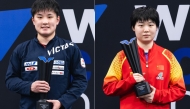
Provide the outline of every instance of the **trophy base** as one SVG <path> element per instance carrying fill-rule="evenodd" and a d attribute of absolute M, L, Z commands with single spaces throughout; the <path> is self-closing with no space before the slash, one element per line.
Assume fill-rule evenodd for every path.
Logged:
<path fill-rule="evenodd" d="M 46 101 L 46 99 L 41 99 L 43 100 L 38 100 L 36 105 L 36 109 L 52 109 L 53 108 L 53 104 L 49 102 Z"/>
<path fill-rule="evenodd" d="M 135 85 L 135 89 L 136 95 L 137 97 L 145 95 L 151 93 L 151 89 L 149 83 L 147 81 L 143 81 L 141 82 L 140 82 Z"/>

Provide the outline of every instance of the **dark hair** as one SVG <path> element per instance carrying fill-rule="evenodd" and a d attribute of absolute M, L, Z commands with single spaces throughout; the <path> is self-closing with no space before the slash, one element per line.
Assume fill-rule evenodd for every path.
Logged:
<path fill-rule="evenodd" d="M 52 11 L 52 10 L 57 14 L 55 15 L 59 16 L 60 10 L 59 4 L 54 0 L 36 0 L 33 4 L 31 9 L 31 13 L 34 18 L 34 16 L 35 14 L 40 11 L 46 11 L 44 10 Z"/>
<path fill-rule="evenodd" d="M 130 19 L 131 23 L 131 27 L 134 27 L 136 23 L 136 22 L 141 21 L 146 21 L 151 20 L 155 23 L 158 28 L 159 26 L 159 21 L 160 23 L 159 19 L 159 15 L 157 11 L 153 8 L 149 7 L 138 7 L 140 8 L 136 8 L 133 12 Z"/>

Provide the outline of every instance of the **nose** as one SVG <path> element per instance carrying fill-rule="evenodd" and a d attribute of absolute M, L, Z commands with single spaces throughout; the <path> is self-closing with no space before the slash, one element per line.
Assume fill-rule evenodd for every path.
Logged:
<path fill-rule="evenodd" d="M 149 26 L 144 26 L 144 32 L 149 32 Z"/>
<path fill-rule="evenodd" d="M 47 18 L 43 18 L 42 23 L 44 24 L 48 24 L 48 19 Z"/>

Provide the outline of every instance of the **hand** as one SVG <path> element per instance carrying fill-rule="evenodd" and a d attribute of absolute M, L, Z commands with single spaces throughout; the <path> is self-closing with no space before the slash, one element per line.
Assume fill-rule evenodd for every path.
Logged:
<path fill-rule="evenodd" d="M 152 89 L 152 92 L 149 94 L 142 96 L 138 97 L 140 98 L 142 98 L 148 103 L 152 103 L 156 89 L 156 88 L 151 85 L 150 84 L 150 88 Z"/>
<path fill-rule="evenodd" d="M 51 109 L 60 109 L 61 108 L 61 104 L 59 100 L 46 100 L 49 102 L 53 103 L 53 108 Z"/>
<path fill-rule="evenodd" d="M 50 88 L 49 84 L 45 81 L 36 81 L 32 83 L 31 87 L 31 91 L 35 93 L 47 93 L 50 89 Z"/>
<path fill-rule="evenodd" d="M 145 80 L 143 76 L 141 74 L 137 73 L 133 73 L 133 76 L 136 82 L 140 82 Z"/>

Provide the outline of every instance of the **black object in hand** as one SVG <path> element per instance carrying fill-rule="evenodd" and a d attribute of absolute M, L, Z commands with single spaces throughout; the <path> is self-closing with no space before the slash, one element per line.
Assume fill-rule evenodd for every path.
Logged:
<path fill-rule="evenodd" d="M 142 76 L 142 69 L 140 63 L 140 59 L 139 57 L 137 45 L 136 38 L 132 38 L 130 41 L 130 42 L 126 40 L 121 41 L 120 43 L 124 52 L 126 56 L 130 66 L 131 66 L 132 71 L 135 73 L 140 73 Z M 145 95 L 151 93 L 151 91 L 149 83 L 146 81 L 141 81 L 143 82 L 139 82 L 135 85 L 135 89 L 136 95 L 137 97 Z"/>
<path fill-rule="evenodd" d="M 51 78 L 51 75 L 53 63 L 54 58 L 52 57 L 48 58 L 48 60 L 45 60 L 47 59 L 43 56 L 39 56 L 38 59 L 38 68 L 39 76 L 39 80 L 41 80 L 45 81 L 49 83 Z M 45 101 L 47 100 L 47 93 L 40 93 L 40 100 L 37 101 L 36 105 L 36 109 L 51 109 L 53 108 L 53 104 L 49 102 Z"/>

